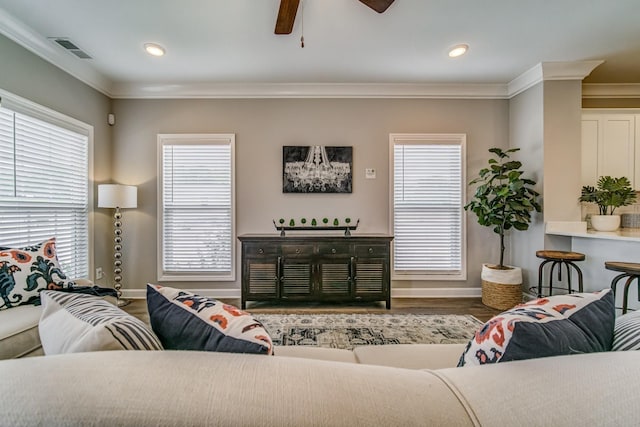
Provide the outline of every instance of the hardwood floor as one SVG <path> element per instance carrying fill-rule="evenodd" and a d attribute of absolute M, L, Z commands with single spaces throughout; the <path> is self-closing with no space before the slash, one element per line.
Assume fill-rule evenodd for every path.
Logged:
<path fill-rule="evenodd" d="M 482 304 L 480 298 L 392 298 L 391 309 L 387 310 L 383 302 L 371 303 L 356 303 L 342 304 L 320 303 L 276 303 L 256 302 L 248 303 L 246 311 L 257 314 L 298 314 L 311 313 L 318 314 L 322 313 L 331 314 L 365 313 L 372 314 L 470 314 L 485 322 L 501 311 L 490 308 Z M 148 316 L 145 299 L 139 299 L 124 307 L 125 311 L 148 322 Z M 240 299 L 220 299 L 225 303 L 240 307 Z"/>

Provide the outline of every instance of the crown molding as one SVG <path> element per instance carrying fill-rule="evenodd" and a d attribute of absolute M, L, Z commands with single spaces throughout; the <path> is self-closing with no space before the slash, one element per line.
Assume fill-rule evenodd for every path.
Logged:
<path fill-rule="evenodd" d="M 586 77 L 598 66 L 605 61 L 599 60 L 591 60 L 589 61 L 573 61 L 551 62 L 542 62 L 537 64 L 517 77 L 507 84 L 508 92 L 508 97 L 511 98 L 539 83 L 546 80 L 582 80 Z"/>
<path fill-rule="evenodd" d="M 456 99 L 503 99 L 507 97 L 506 85 L 500 84 L 449 84 L 355 83 L 203 83 L 185 85 L 167 84 L 134 84 L 123 83 L 114 85 L 112 98 L 138 98 L 147 99 L 170 98 L 423 98 Z"/>
<path fill-rule="evenodd" d="M 102 93 L 109 96 L 112 83 L 108 78 L 94 68 L 91 64 L 89 59 L 79 59 L 62 49 L 57 47 L 42 35 L 34 31 L 5 11 L 0 8 L 0 33 L 30 51 L 79 80 Z"/>
<path fill-rule="evenodd" d="M 640 84 L 636 83 L 612 83 L 608 84 L 598 83 L 584 83 L 582 91 L 583 98 L 640 98 Z"/>

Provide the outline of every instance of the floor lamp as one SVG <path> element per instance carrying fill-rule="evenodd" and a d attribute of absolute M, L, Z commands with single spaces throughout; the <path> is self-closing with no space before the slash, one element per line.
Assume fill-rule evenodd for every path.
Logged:
<path fill-rule="evenodd" d="M 123 241 L 122 222 L 122 214 L 120 209 L 129 208 L 137 208 L 137 186 L 111 184 L 103 184 L 98 186 L 98 208 L 114 208 L 114 279 L 114 288 L 117 294 L 117 305 L 121 307 L 126 305 L 130 302 L 122 299 L 121 283 L 122 279 L 122 245 Z"/>

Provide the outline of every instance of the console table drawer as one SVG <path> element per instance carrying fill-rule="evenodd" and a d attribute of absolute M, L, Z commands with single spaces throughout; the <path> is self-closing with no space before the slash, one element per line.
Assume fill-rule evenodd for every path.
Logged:
<path fill-rule="evenodd" d="M 313 255 L 314 245 L 296 245 L 283 244 L 281 247 L 281 253 L 284 255 Z"/>
<path fill-rule="evenodd" d="M 277 246 L 266 244 L 267 245 L 255 244 L 243 244 L 244 253 L 248 256 L 270 255 L 274 255 L 278 253 L 278 249 Z"/>
<path fill-rule="evenodd" d="M 318 253 L 321 255 L 341 255 L 346 256 L 350 255 L 350 250 L 349 245 L 329 244 L 318 244 Z"/>
<path fill-rule="evenodd" d="M 373 244 L 369 245 L 355 245 L 355 252 L 356 256 L 378 257 L 376 256 L 384 257 L 389 254 L 388 245 L 380 245 Z"/>

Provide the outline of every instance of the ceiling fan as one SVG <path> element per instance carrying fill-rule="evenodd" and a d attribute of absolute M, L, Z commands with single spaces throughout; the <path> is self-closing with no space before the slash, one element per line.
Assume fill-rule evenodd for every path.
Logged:
<path fill-rule="evenodd" d="M 296 15 L 300 0 L 281 0 L 275 28 L 275 34 L 290 34 L 292 31 Z M 364 4 L 379 13 L 383 13 L 395 0 L 359 0 Z"/>

